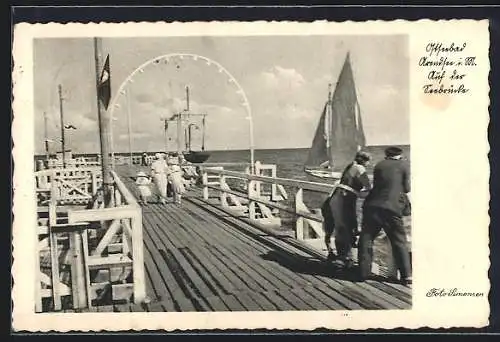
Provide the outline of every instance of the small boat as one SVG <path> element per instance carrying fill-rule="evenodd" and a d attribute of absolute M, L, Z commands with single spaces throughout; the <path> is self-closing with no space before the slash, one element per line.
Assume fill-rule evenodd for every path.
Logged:
<path fill-rule="evenodd" d="M 189 123 L 185 129 L 186 141 L 186 150 L 182 153 L 187 161 L 193 163 L 202 163 L 206 161 L 210 157 L 210 153 L 206 151 L 204 146 L 205 144 L 205 114 L 201 114 L 203 115 L 202 120 L 202 143 L 200 151 L 196 151 L 192 150 L 192 128 L 199 129 L 198 125 L 194 123 Z"/>
<path fill-rule="evenodd" d="M 206 161 L 210 156 L 210 153 L 205 151 L 186 151 L 188 152 L 184 152 L 184 156 L 187 161 L 193 163 L 202 163 Z"/>
<path fill-rule="evenodd" d="M 319 121 L 305 165 L 304 170 L 307 174 L 317 178 L 339 180 L 341 177 L 343 168 L 347 166 L 335 160 L 352 160 L 356 152 L 360 151 L 366 144 L 359 104 L 357 98 L 349 54 L 348 52 L 335 89 L 332 96 L 331 85 L 329 85 L 328 98 L 323 108 Z"/>
<path fill-rule="evenodd" d="M 177 121 L 177 149 L 179 153 L 182 153 L 187 161 L 193 163 L 203 163 L 211 156 L 210 152 L 205 151 L 205 125 L 206 113 L 193 113 L 190 111 L 189 100 L 189 87 L 186 87 L 186 109 L 179 113 L 174 114 L 173 116 L 165 121 L 165 134 L 167 140 L 168 132 L 168 122 L 173 121 Z M 192 137 L 193 129 L 197 130 L 200 129 L 199 125 L 192 120 L 196 117 L 201 117 L 201 125 L 202 137 L 201 150 L 192 150 Z M 182 132 L 184 129 L 184 135 L 185 149 L 182 151 Z"/>

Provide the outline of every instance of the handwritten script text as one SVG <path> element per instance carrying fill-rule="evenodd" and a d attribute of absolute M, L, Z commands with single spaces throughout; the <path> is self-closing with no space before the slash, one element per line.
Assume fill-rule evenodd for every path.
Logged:
<path fill-rule="evenodd" d="M 426 94 L 449 94 L 458 95 L 467 94 L 470 90 L 467 86 L 467 75 L 471 69 L 477 66 L 475 56 L 469 56 L 467 53 L 467 42 L 457 44 L 453 42 L 448 44 L 440 42 L 429 42 L 425 48 L 425 53 L 419 60 L 418 64 L 420 68 L 424 69 L 427 76 L 427 83 L 422 86 L 422 91 Z"/>

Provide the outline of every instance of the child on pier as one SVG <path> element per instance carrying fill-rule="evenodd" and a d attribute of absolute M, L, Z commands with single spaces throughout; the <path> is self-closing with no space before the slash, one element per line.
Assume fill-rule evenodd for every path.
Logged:
<path fill-rule="evenodd" d="M 135 184 L 137 185 L 139 191 L 140 197 L 140 202 L 146 205 L 147 205 L 149 197 L 150 198 L 152 194 L 150 187 L 151 181 L 151 180 L 144 172 L 140 171 L 141 172 L 138 172 Z"/>
<path fill-rule="evenodd" d="M 169 159 L 168 166 L 169 164 L 168 178 L 170 183 L 171 183 L 174 196 L 174 204 L 181 205 L 182 196 L 185 191 L 183 176 L 183 172 L 179 164 L 178 156 L 174 156 L 173 158 Z"/>

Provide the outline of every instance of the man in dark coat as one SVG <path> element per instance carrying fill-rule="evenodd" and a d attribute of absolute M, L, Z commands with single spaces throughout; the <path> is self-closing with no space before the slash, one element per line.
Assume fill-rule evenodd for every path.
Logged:
<path fill-rule="evenodd" d="M 411 284 L 412 280 L 410 255 L 407 245 L 407 239 L 403 221 L 403 213 L 409 203 L 407 194 L 411 191 L 410 182 L 410 167 L 408 162 L 402 159 L 402 150 L 397 147 L 390 147 L 385 150 L 386 158 L 375 166 L 374 171 L 373 189 L 365 200 L 363 208 L 363 223 L 359 241 L 358 257 L 361 279 L 366 279 L 370 276 L 373 256 L 373 241 L 383 228 L 391 244 L 396 265 L 401 275 L 401 283 L 406 284 Z"/>

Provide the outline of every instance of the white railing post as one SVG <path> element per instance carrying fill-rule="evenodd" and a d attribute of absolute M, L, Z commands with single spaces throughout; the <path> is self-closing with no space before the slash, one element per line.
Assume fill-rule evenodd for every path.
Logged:
<path fill-rule="evenodd" d="M 95 196 L 97 193 L 97 177 L 96 172 L 92 171 L 91 173 L 92 191 L 92 196 Z"/>
<path fill-rule="evenodd" d="M 114 206 L 120 206 L 122 203 L 122 197 L 119 189 L 115 189 Z"/>
<path fill-rule="evenodd" d="M 224 207 L 228 207 L 229 205 L 227 201 L 228 194 L 227 194 L 225 190 L 229 188 L 229 187 L 226 182 L 226 176 L 222 175 L 221 174 L 219 182 L 220 184 L 220 201 L 222 206 Z"/>
<path fill-rule="evenodd" d="M 256 197 L 256 182 L 252 180 L 249 180 L 248 185 L 248 209 L 249 219 L 254 220 L 255 220 L 256 216 L 256 203 L 251 199 Z"/>
<path fill-rule="evenodd" d="M 133 281 L 134 303 L 138 304 L 142 303 L 145 299 L 146 295 L 145 276 L 144 261 L 142 221 L 142 212 L 140 208 L 141 207 L 137 207 L 137 212 L 131 220 L 132 232 L 132 246 L 133 268 Z"/>
<path fill-rule="evenodd" d="M 302 209 L 303 197 L 303 189 L 299 188 L 295 196 L 295 226 L 296 238 L 299 240 L 304 240 L 305 238 L 304 232 L 305 221 L 304 217 L 298 215 L 298 211 Z"/>
<path fill-rule="evenodd" d="M 204 169 L 202 175 L 203 192 L 203 196 L 204 200 L 208 200 L 209 198 L 208 178 L 208 174 L 206 169 Z"/>

